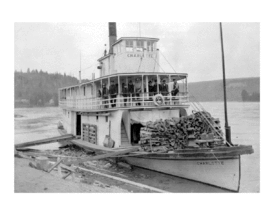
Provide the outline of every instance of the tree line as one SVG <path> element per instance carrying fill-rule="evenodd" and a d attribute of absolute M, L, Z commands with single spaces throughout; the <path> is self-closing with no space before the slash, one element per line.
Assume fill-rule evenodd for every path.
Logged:
<path fill-rule="evenodd" d="M 41 70 L 38 73 L 38 70 L 32 70 L 28 69 L 27 72 L 17 71 L 15 69 L 14 76 L 14 96 L 15 102 L 23 101 L 30 106 L 45 106 L 51 101 L 53 105 L 58 106 L 58 88 L 74 85 L 78 84 L 78 79 L 74 77 L 66 75 L 65 72 L 63 75 L 59 73 L 51 73 L 45 72 Z"/>
<path fill-rule="evenodd" d="M 260 94 L 258 92 L 254 92 L 251 94 L 249 94 L 246 90 L 242 90 L 241 97 L 242 95 L 242 101 L 258 102 L 260 101 Z"/>

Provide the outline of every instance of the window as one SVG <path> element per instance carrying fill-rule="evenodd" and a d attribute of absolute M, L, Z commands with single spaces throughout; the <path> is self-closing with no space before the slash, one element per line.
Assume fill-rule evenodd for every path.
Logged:
<path fill-rule="evenodd" d="M 147 41 L 147 51 L 154 51 L 154 42 L 152 41 Z"/>
<path fill-rule="evenodd" d="M 126 40 L 126 51 L 129 52 L 133 52 L 133 40 Z"/>
<path fill-rule="evenodd" d="M 85 97 L 85 85 L 83 88 L 83 93 Z"/>
<path fill-rule="evenodd" d="M 143 51 L 144 45 L 144 41 L 140 40 L 137 40 L 137 44 L 136 51 L 141 52 Z"/>

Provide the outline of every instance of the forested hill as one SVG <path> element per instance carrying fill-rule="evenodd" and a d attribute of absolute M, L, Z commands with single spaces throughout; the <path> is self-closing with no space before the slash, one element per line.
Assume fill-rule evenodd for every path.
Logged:
<path fill-rule="evenodd" d="M 227 100 L 230 101 L 260 101 L 260 79 L 261 78 L 258 77 L 254 78 L 248 78 L 228 79 L 226 80 L 227 88 Z M 189 85 L 188 83 L 190 95 L 196 96 L 195 97 L 198 102 L 199 101 L 223 101 L 223 84 L 222 80 L 216 80 L 214 81 L 209 81 L 189 83 Z"/>
<path fill-rule="evenodd" d="M 53 74 L 41 71 L 33 70 L 32 71 L 28 70 L 27 72 L 22 72 L 14 71 L 14 90 L 15 106 L 36 106 L 53 105 L 58 106 L 58 88 L 78 84 L 78 80 L 74 77 L 68 76 L 65 73 L 64 75 L 57 73 Z"/>

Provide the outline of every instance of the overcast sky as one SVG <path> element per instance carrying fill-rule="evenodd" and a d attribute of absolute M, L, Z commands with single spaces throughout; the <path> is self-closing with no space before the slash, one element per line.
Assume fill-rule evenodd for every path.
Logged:
<path fill-rule="evenodd" d="M 70 74 L 77 77 L 80 66 L 80 50 L 81 52 L 81 58 L 82 78 L 86 78 L 91 79 L 93 71 L 98 76 L 97 64 L 97 59 L 102 56 L 105 48 L 104 44 L 108 44 L 108 22 L 104 23 L 15 23 L 15 70 L 21 70 L 25 72 L 28 68 L 46 71 L 51 73 L 56 72 Z M 178 72 L 189 73 L 189 82 L 192 82 L 222 79 L 222 66 L 219 23 L 121 23 L 117 22 L 117 32 L 118 38 L 136 36 L 159 38 L 158 47 L 160 51 L 160 61 L 161 71 L 170 72 L 174 72 L 170 65 Z M 225 58 L 226 74 L 226 78 L 256 77 L 260 76 L 260 23 L 223 23 L 223 31 Z"/>

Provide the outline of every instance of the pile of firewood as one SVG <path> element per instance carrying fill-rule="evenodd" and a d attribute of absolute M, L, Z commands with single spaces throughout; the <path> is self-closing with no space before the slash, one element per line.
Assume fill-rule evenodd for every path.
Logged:
<path fill-rule="evenodd" d="M 165 152 L 182 149 L 186 148 L 191 140 L 202 141 L 218 139 L 222 140 L 223 134 L 220 125 L 220 120 L 214 118 L 207 112 L 201 111 L 203 112 L 197 112 L 190 115 L 178 118 L 167 119 L 163 120 L 161 119 L 154 122 L 150 121 L 146 123 L 146 126 L 141 128 L 140 135 L 140 140 L 139 142 L 141 147 L 144 151 L 153 152 Z M 215 144 L 213 142 L 211 145 Z"/>

